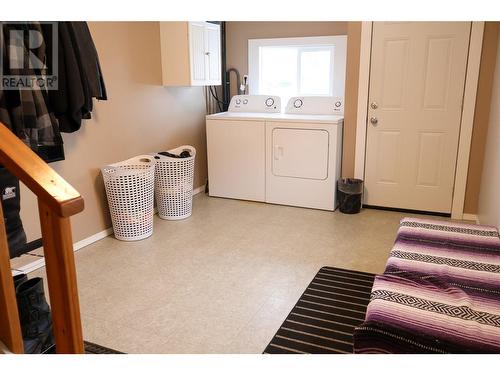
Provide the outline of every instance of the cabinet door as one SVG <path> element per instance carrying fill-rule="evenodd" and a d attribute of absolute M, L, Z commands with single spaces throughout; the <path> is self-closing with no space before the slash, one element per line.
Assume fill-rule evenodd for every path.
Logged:
<path fill-rule="evenodd" d="M 206 67 L 206 42 L 205 23 L 191 22 L 190 21 L 189 28 L 190 59 L 191 61 L 191 83 L 194 85 L 204 85 L 207 78 Z"/>
<path fill-rule="evenodd" d="M 206 30 L 206 37 L 208 57 L 207 66 L 207 77 L 208 81 L 207 84 L 212 85 L 221 85 L 221 57 L 220 34 L 220 25 L 207 23 Z"/>

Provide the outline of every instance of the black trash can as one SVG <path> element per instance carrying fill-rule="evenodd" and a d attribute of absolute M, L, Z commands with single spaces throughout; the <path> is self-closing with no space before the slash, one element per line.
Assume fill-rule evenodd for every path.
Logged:
<path fill-rule="evenodd" d="M 338 180 L 337 192 L 339 205 L 339 210 L 343 213 L 350 214 L 354 214 L 359 213 L 362 205 L 363 180 L 351 178 L 343 178 Z"/>

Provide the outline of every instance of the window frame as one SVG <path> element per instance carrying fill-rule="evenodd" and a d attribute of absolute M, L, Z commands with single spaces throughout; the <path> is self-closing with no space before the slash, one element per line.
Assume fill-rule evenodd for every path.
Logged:
<path fill-rule="evenodd" d="M 282 38 L 248 39 L 248 82 L 249 94 L 260 94 L 271 95 L 274 93 L 259 93 L 260 77 L 260 47 L 294 47 L 298 48 L 297 64 L 300 64 L 301 56 L 301 52 L 318 50 L 333 49 L 333 62 L 330 73 L 333 81 L 329 95 L 332 96 L 344 97 L 345 89 L 346 64 L 347 50 L 347 35 L 338 35 L 334 36 L 303 37 L 295 38 Z M 301 73 L 300 65 L 298 65 L 297 78 L 298 89 L 300 89 L 300 77 Z"/>

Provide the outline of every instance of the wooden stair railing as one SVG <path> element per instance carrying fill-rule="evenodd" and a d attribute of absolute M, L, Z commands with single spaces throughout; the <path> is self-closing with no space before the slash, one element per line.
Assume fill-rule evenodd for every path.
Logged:
<path fill-rule="evenodd" d="M 84 209 L 83 199 L 80 194 L 19 139 L 6 127 L 0 122 L 0 164 L 4 166 L 31 190 L 37 196 L 48 285 L 57 353 L 84 353 L 84 349 L 77 286 L 70 218 Z M 23 353 L 23 344 L 11 269 L 2 211 L 0 206 L 0 339 L 12 353 Z"/>

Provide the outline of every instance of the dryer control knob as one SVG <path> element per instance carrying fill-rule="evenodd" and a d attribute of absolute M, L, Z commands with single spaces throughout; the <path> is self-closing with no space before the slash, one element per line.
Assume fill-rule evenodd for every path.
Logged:
<path fill-rule="evenodd" d="M 274 99 L 272 98 L 267 98 L 265 102 L 265 103 L 267 107 L 271 107 L 274 103 Z"/>
<path fill-rule="evenodd" d="M 237 99 L 235 100 L 236 104 L 241 104 L 241 100 L 239 99 Z"/>
<path fill-rule="evenodd" d="M 336 101 L 338 102 L 335 102 L 335 107 L 337 107 L 337 108 L 341 106 L 341 102 L 340 101 Z"/>
<path fill-rule="evenodd" d="M 248 103 L 248 99 L 244 99 L 243 102 L 243 104 L 247 104 Z"/>
<path fill-rule="evenodd" d="M 300 99 L 296 99 L 294 102 L 294 106 L 295 108 L 299 108 L 302 107 L 303 103 L 304 102 Z"/>

